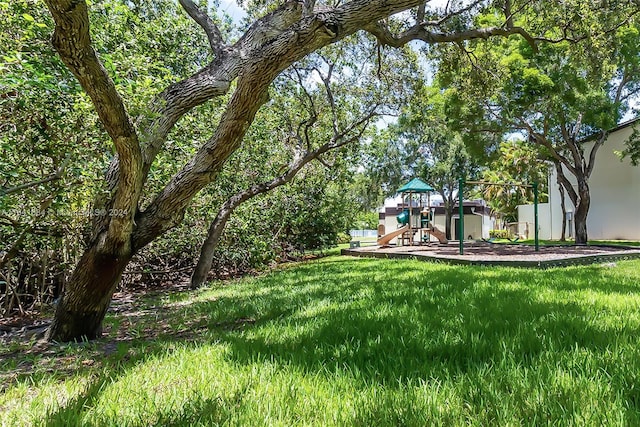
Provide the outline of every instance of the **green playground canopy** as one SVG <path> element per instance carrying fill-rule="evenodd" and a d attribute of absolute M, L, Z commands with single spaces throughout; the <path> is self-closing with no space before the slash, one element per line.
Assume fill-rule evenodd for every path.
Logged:
<path fill-rule="evenodd" d="M 416 193 L 424 193 L 434 191 L 434 188 L 424 182 L 418 178 L 414 178 L 396 191 L 399 193 L 415 192 Z"/>

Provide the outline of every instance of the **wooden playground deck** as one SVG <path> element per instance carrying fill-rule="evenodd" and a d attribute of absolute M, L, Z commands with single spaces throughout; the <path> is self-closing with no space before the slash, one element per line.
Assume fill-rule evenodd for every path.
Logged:
<path fill-rule="evenodd" d="M 589 245 L 585 246 L 562 245 L 550 246 L 541 246 L 539 252 L 535 251 L 533 246 L 516 244 L 491 244 L 483 242 L 465 242 L 463 255 L 459 254 L 458 242 L 451 242 L 447 244 L 436 244 L 417 246 L 365 246 L 342 250 L 343 255 L 362 257 L 385 258 L 413 258 L 428 261 L 459 265 L 471 265 L 527 267 L 540 268 L 612 262 L 622 260 L 640 258 L 640 248 L 634 247 Z"/>

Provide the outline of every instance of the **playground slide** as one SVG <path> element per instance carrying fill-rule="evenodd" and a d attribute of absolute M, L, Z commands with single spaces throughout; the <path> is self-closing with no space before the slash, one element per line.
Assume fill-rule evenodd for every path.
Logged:
<path fill-rule="evenodd" d="M 391 241 L 392 239 L 401 234 L 409 230 L 409 226 L 405 224 L 405 226 L 394 231 L 384 235 L 377 240 L 377 244 L 381 246 L 385 245 Z"/>
<path fill-rule="evenodd" d="M 429 233 L 438 239 L 440 243 L 445 244 L 449 243 L 448 242 L 445 233 L 439 230 L 434 226 L 433 225 L 430 229 Z"/>

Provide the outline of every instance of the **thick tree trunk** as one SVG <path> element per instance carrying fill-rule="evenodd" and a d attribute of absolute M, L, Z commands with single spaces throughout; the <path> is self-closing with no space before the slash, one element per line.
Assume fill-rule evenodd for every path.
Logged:
<path fill-rule="evenodd" d="M 587 244 L 588 240 L 587 229 L 587 211 L 583 209 L 576 209 L 576 212 L 574 213 L 575 233 L 575 244 Z"/>
<path fill-rule="evenodd" d="M 588 176 L 581 170 L 575 168 L 572 172 L 578 183 L 578 192 L 564 174 L 563 169 L 559 162 L 555 163 L 558 181 L 561 189 L 564 189 L 564 195 L 569 197 L 575 209 L 574 216 L 574 231 L 576 244 L 587 244 L 587 233 L 586 222 L 590 203 L 590 199 L 588 181 Z"/>
<path fill-rule="evenodd" d="M 587 244 L 588 240 L 587 229 L 587 220 L 590 204 L 590 197 L 588 184 L 586 179 L 579 179 L 578 189 L 579 197 L 579 202 L 574 213 L 575 235 L 575 240 L 576 244 Z"/>
<path fill-rule="evenodd" d="M 557 172 L 556 179 L 560 195 L 560 204 L 562 212 L 562 228 L 560 240 L 562 242 L 566 241 L 567 215 L 566 206 L 566 196 L 562 178 L 562 168 L 559 162 L 555 160 L 554 165 Z"/>
<path fill-rule="evenodd" d="M 81 339 L 93 339 L 99 337 L 102 331 L 102 322 L 111 300 L 112 295 L 131 256 L 125 256 L 99 253 L 97 245 L 88 249 L 81 258 L 64 290 L 56 309 L 55 316 L 46 336 L 47 340 L 64 341 L 69 341 Z"/>
<path fill-rule="evenodd" d="M 452 210 L 451 205 L 447 205 L 449 206 L 445 206 L 445 235 L 448 240 L 453 240 L 457 239 L 457 235 L 455 238 L 452 238 L 452 233 L 451 220 L 453 215 L 452 214 Z"/>
<path fill-rule="evenodd" d="M 443 200 L 445 215 L 445 237 L 449 240 L 453 240 L 457 239 L 457 236 L 452 236 L 452 231 L 451 222 L 456 201 L 452 197 L 452 193 L 448 193 L 448 195 L 444 196 L 447 192 L 445 191 L 445 187 L 441 187 L 437 190 L 443 195 Z M 451 186 L 448 187 L 451 188 Z"/>

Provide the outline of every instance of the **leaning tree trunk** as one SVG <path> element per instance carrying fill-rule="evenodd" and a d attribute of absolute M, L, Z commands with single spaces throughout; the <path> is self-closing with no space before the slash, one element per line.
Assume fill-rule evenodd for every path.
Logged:
<path fill-rule="evenodd" d="M 560 182 L 558 182 L 559 186 L 560 199 L 560 203 L 562 212 L 562 225 L 560 241 L 565 243 L 566 239 L 567 214 L 566 208 L 565 195 L 564 188 Z"/>
<path fill-rule="evenodd" d="M 451 220 L 453 215 L 452 214 L 452 209 L 450 205 L 445 207 L 445 235 L 448 240 L 453 240 L 457 239 L 458 236 L 455 237 L 455 239 L 452 239 L 452 233 Z"/>
<path fill-rule="evenodd" d="M 100 253 L 97 244 L 86 250 L 76 267 L 57 305 L 53 321 L 47 332 L 46 338 L 50 340 L 63 341 L 70 341 L 79 339 L 93 339 L 99 337 L 102 332 L 102 322 L 111 300 L 112 295 L 131 256 L 127 256 Z"/>
<path fill-rule="evenodd" d="M 321 154 L 325 152 L 330 145 L 326 144 L 315 151 L 302 156 L 296 155 L 294 160 L 285 174 L 279 176 L 268 182 L 254 185 L 245 190 L 235 194 L 224 203 L 210 226 L 207 236 L 203 244 L 198 261 L 191 278 L 191 288 L 195 289 L 201 286 L 205 281 L 212 264 L 215 250 L 228 220 L 233 212 L 243 203 L 256 196 L 267 192 L 275 188 L 290 182 L 300 169 L 307 163 Z"/>
<path fill-rule="evenodd" d="M 222 208 L 212 223 L 209 229 L 208 234 L 202 247 L 199 258 L 191 278 L 191 283 L 190 287 L 193 289 L 199 288 L 206 280 L 208 273 L 211 268 L 215 250 L 229 218 L 233 210 Z"/>
<path fill-rule="evenodd" d="M 576 207 L 574 214 L 575 234 L 575 240 L 576 244 L 587 244 L 588 240 L 587 229 L 587 218 L 590 206 L 590 196 L 588 184 L 586 179 L 579 179 L 578 184 L 579 202 Z"/>
<path fill-rule="evenodd" d="M 198 261 L 191 278 L 191 289 L 199 288 L 205 281 L 212 264 L 215 250 L 229 218 L 236 208 L 253 197 L 266 193 L 277 187 L 288 184 L 305 165 L 328 151 L 336 149 L 355 141 L 361 136 L 361 132 L 354 137 L 350 138 L 343 138 L 347 134 L 334 135 L 331 141 L 322 145 L 316 149 L 302 154 L 296 153 L 286 172 L 270 181 L 253 185 L 247 189 L 237 193 L 224 203 L 210 226 L 207 237 L 202 247 Z M 373 115 L 373 110 L 356 122 L 362 124 L 369 120 Z"/>
<path fill-rule="evenodd" d="M 310 161 L 316 158 L 321 154 L 335 147 L 330 144 L 325 144 L 320 148 L 301 157 L 297 155 L 286 173 L 268 182 L 254 185 L 247 189 L 236 194 L 230 198 L 223 204 L 215 218 L 211 224 L 206 238 L 201 249 L 199 258 L 191 278 L 191 288 L 195 289 L 201 286 L 205 281 L 214 259 L 214 253 L 227 222 L 231 215 L 241 204 L 258 195 L 263 194 L 275 188 L 290 182 L 300 169 Z"/>

